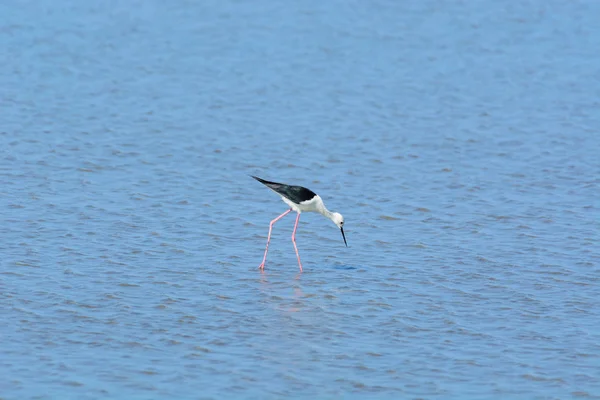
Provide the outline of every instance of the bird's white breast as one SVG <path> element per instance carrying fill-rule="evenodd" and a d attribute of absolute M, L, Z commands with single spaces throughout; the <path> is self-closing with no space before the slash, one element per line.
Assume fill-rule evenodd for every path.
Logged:
<path fill-rule="evenodd" d="M 295 211 L 299 213 L 304 212 L 317 212 L 321 213 L 324 208 L 323 200 L 317 195 L 309 200 L 297 204 L 286 198 L 282 196 L 282 200 L 287 204 Z"/>

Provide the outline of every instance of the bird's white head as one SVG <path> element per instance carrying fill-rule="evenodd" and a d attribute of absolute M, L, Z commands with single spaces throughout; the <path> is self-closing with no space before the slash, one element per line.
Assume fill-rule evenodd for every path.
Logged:
<path fill-rule="evenodd" d="M 342 215 L 339 213 L 335 212 L 331 214 L 331 220 L 340 228 L 343 238 L 345 244 L 347 247 L 347 244 L 343 228 L 344 224 L 344 219 Z"/>
<path fill-rule="evenodd" d="M 335 223 L 338 228 L 342 228 L 344 223 L 344 219 L 342 215 L 340 213 L 334 212 L 331 216 L 331 220 Z"/>

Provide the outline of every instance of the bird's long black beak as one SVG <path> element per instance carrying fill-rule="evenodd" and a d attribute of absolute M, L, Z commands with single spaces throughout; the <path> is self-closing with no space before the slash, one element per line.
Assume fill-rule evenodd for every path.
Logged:
<path fill-rule="evenodd" d="M 344 232 L 343 227 L 339 228 L 341 229 L 341 231 L 345 245 L 347 246 L 345 247 L 348 247 L 347 244 Z"/>

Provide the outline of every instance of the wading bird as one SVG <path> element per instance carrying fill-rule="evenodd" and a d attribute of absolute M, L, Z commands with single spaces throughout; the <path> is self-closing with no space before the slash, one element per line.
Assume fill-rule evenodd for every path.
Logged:
<path fill-rule="evenodd" d="M 302 266 L 296 244 L 295 237 L 296 232 L 301 212 L 317 212 L 333 221 L 336 226 L 340 228 L 346 248 L 347 244 L 343 228 L 344 222 L 343 216 L 340 213 L 328 211 L 319 195 L 308 189 L 300 186 L 295 186 L 279 183 L 264 180 L 255 176 L 251 176 L 281 196 L 282 200 L 291 208 L 270 222 L 267 243 L 262 263 L 260 264 L 259 268 L 264 270 L 273 224 L 292 211 L 296 211 L 298 213 L 292 235 L 292 239 L 299 264 L 300 271 L 302 271 Z"/>

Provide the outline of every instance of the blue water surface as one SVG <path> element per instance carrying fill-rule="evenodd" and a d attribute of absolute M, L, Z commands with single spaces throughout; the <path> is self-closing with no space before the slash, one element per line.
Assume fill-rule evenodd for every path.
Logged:
<path fill-rule="evenodd" d="M 600 1 L 308 1 L 6 0 L 0 3 L 0 394 L 1 400 L 46 399 L 509 399 L 600 399 L 600 68 Z M 294 213 L 275 224 L 265 271 L 259 272 L 270 221 L 287 209 L 277 196 L 248 175 L 308 187 L 320 195 L 329 209 L 344 214 L 348 249 L 334 224 L 317 214 L 303 213 L 296 237 L 305 272 L 299 273 L 291 238 Z"/>

